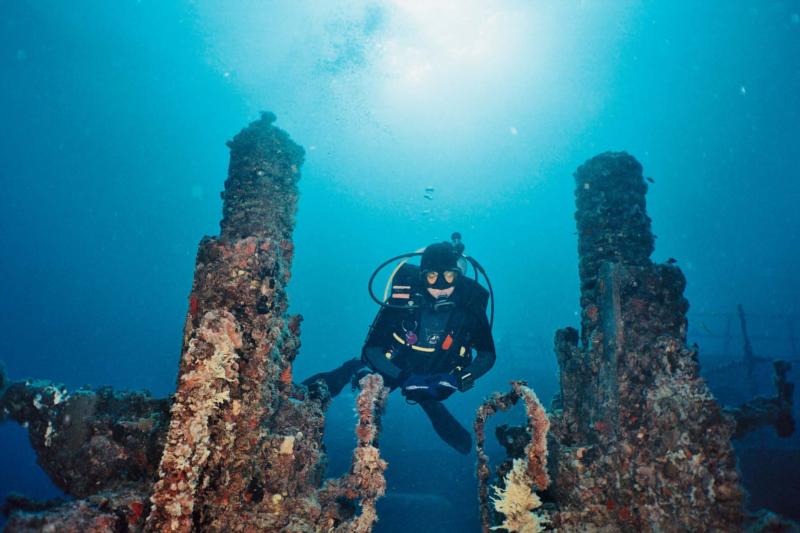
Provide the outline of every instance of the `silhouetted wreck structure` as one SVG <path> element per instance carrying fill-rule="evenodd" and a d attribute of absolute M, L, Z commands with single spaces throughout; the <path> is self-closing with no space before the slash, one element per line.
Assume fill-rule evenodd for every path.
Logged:
<path fill-rule="evenodd" d="M 7 531 L 105 532 L 274 531 L 369 532 L 377 518 L 375 504 L 385 491 L 384 463 L 376 444 L 387 391 L 378 375 L 363 377 L 357 403 L 357 443 L 350 472 L 339 480 L 324 480 L 323 416 L 330 399 L 323 385 L 311 391 L 292 382 L 292 364 L 299 346 L 300 316 L 288 316 L 286 291 L 293 254 L 292 234 L 303 150 L 273 124 L 275 116 L 265 113 L 230 141 L 231 159 L 224 192 L 220 237 L 205 237 L 200 244 L 187 316 L 176 393 L 170 400 L 107 389 L 70 391 L 49 382 L 11 382 L 0 372 L 0 418 L 26 423 L 41 466 L 73 501 L 36 503 L 17 497 L 9 499 Z M 722 409 L 699 376 L 696 350 L 686 345 L 685 279 L 678 266 L 651 262 L 654 241 L 645 204 L 646 186 L 639 163 L 626 153 L 604 153 L 586 162 L 575 172 L 581 284 L 581 331 L 567 327 L 555 335 L 561 390 L 549 417 L 527 384 L 515 381 L 510 392 L 491 396 L 478 410 L 476 422 L 482 530 L 499 527 L 528 532 L 551 526 L 561 531 L 739 531 L 745 528 L 744 496 L 730 439 L 762 424 L 773 424 L 783 433 L 794 431 L 787 363 L 776 365 L 776 398 L 755 400 L 735 409 Z M 484 447 L 486 418 L 521 401 L 525 406 L 527 427 L 499 427 L 498 436 L 510 455 L 493 484 Z M 770 518 L 752 531 L 781 526 Z"/>

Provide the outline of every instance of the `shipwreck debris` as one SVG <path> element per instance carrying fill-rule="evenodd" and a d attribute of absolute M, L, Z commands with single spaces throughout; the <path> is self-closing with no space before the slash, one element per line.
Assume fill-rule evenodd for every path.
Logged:
<path fill-rule="evenodd" d="M 792 410 L 794 384 L 788 381 L 787 376 L 791 368 L 790 363 L 781 360 L 773 361 L 775 379 L 776 396 L 769 398 L 757 397 L 737 407 L 726 407 L 725 412 L 734 418 L 736 424 L 733 438 L 740 438 L 749 432 L 768 425 L 773 426 L 779 437 L 789 437 L 795 432 L 795 422 Z"/>
<path fill-rule="evenodd" d="M 230 141 L 231 159 L 224 192 L 220 237 L 204 237 L 198 249 L 193 287 L 189 298 L 176 393 L 172 401 L 104 390 L 66 394 L 60 387 L 47 383 L 8 384 L 0 373 L 4 417 L 29 422 L 41 461 L 48 465 L 48 439 L 66 439 L 48 472 L 52 477 L 73 476 L 60 484 L 71 494 L 80 498 L 43 511 L 24 503 L 12 511 L 6 531 L 148 531 L 152 532 L 225 531 L 370 531 L 375 520 L 374 503 L 385 491 L 384 468 L 376 445 L 380 416 L 387 392 L 378 376 L 365 377 L 359 397 L 359 441 L 350 475 L 322 487 L 325 463 L 322 441 L 325 409 L 331 397 L 323 391 L 310 392 L 292 381 L 291 366 L 299 347 L 300 316 L 289 316 L 286 292 L 294 250 L 292 237 L 303 151 L 286 133 L 272 125 L 276 116 L 265 112 Z M 88 423 L 67 427 L 64 417 L 75 405 Z M 360 504 L 361 513 L 355 517 L 341 502 L 343 496 Z M 111 457 L 99 443 L 115 443 L 111 450 L 123 458 Z M 104 480 L 97 484 L 95 470 L 105 472 Z"/>
<path fill-rule="evenodd" d="M 474 426 L 476 436 L 478 493 L 482 532 L 487 533 L 492 529 L 502 528 L 511 531 L 522 531 L 529 533 L 540 531 L 549 520 L 546 515 L 535 512 L 542 505 L 537 493 L 546 490 L 550 484 L 550 477 L 547 468 L 547 437 L 550 425 L 546 412 L 533 391 L 523 382 L 513 381 L 511 391 L 504 394 L 496 393 L 483 402 L 477 411 Z M 527 442 L 520 456 L 502 464 L 498 469 L 498 482 L 494 485 L 489 484 L 491 473 L 488 456 L 485 451 L 485 426 L 487 419 L 500 411 L 506 411 L 521 399 L 525 405 Z"/>
<path fill-rule="evenodd" d="M 653 264 L 649 258 L 655 246 L 645 202 L 646 185 L 640 164 L 628 154 L 607 152 L 587 161 L 575 173 L 581 290 L 581 332 L 567 328 L 556 333 L 556 351 L 560 368 L 561 392 L 550 420 L 560 445 L 555 466 L 553 494 L 559 509 L 551 518 L 558 531 L 600 530 L 741 531 L 744 519 L 743 496 L 730 439 L 735 427 L 698 375 L 697 353 L 686 345 L 686 312 L 689 304 L 683 296 L 685 278 L 675 263 Z"/>
<path fill-rule="evenodd" d="M 200 243 L 186 324 L 177 388 L 170 416 L 170 426 L 151 500 L 154 507 L 147 518 L 148 531 L 238 531 L 247 523 L 268 528 L 281 519 L 271 495 L 279 494 L 290 503 L 319 482 L 320 446 L 323 405 L 297 399 L 294 387 L 279 378 L 291 364 L 298 350 L 300 317 L 288 317 L 285 287 L 289 280 L 293 249 L 291 238 L 297 199 L 297 180 L 305 152 L 272 124 L 275 115 L 265 113 L 228 143 L 231 153 L 228 177 L 225 183 L 220 237 L 206 237 Z M 296 436 L 291 455 L 280 453 L 284 436 Z"/>
<path fill-rule="evenodd" d="M 4 377 L 0 378 L 6 385 L 0 385 L 0 422 L 9 419 L 27 427 L 30 441 L 36 453 L 38 463 L 56 486 L 70 496 L 80 498 L 103 491 L 114 490 L 122 486 L 140 484 L 149 485 L 153 481 L 164 444 L 169 406 L 169 400 L 152 398 L 147 392 L 115 392 L 110 387 L 69 391 L 63 385 L 43 380 L 10 381 Z"/>
<path fill-rule="evenodd" d="M 14 508 L 5 527 L 4 531 L 11 533 L 36 533 L 47 532 L 70 533 L 105 533 L 123 531 L 133 532 L 141 531 L 149 504 L 147 500 L 147 492 L 138 487 L 123 487 L 110 491 L 102 491 L 91 495 L 83 499 L 66 502 L 52 507 L 37 508 L 29 503 L 11 502 Z"/>
<path fill-rule="evenodd" d="M 368 533 L 377 519 L 376 501 L 385 494 L 386 484 L 384 474 L 387 464 L 381 457 L 377 444 L 377 439 L 380 432 L 380 419 L 385 407 L 389 389 L 384 386 L 382 377 L 378 374 L 369 374 L 361 379 L 359 383 L 361 390 L 356 401 L 356 408 L 359 419 L 356 429 L 358 444 L 354 451 L 350 470 L 348 474 L 339 479 L 328 481 L 319 493 L 319 499 L 327 517 L 327 523 L 323 522 L 319 531 L 333 531 L 337 533 Z M 361 510 L 358 515 L 345 518 L 349 514 L 348 509 L 352 509 L 357 499 Z"/>
<path fill-rule="evenodd" d="M 300 316 L 289 316 L 286 292 L 293 254 L 292 233 L 302 152 L 266 113 L 230 141 L 231 161 L 225 188 L 220 237 L 204 237 L 199 247 L 189 302 L 175 399 L 153 399 L 148 394 L 103 389 L 71 391 L 47 381 L 10 381 L 0 367 L 0 419 L 26 423 L 44 471 L 75 500 L 38 503 L 11 497 L 5 507 L 11 514 L 5 531 L 152 531 L 314 531 L 367 533 L 377 519 L 375 504 L 386 490 L 385 463 L 376 444 L 388 391 L 377 374 L 363 377 L 358 402 L 357 444 L 349 473 L 339 479 L 324 481 L 323 416 L 330 398 L 324 386 L 311 391 L 292 382 L 292 364 L 299 348 Z M 581 285 L 581 331 L 569 327 L 555 333 L 561 391 L 549 416 L 523 382 L 513 382 L 511 393 L 493 395 L 478 411 L 476 424 L 482 529 L 538 531 L 546 520 L 560 531 L 741 531 L 745 526 L 744 499 L 729 438 L 757 424 L 771 423 L 782 433 L 795 428 L 790 409 L 793 385 L 786 380 L 788 364 L 776 365 L 776 398 L 755 400 L 735 409 L 723 410 L 698 375 L 697 352 L 686 344 L 685 278 L 674 262 L 652 264 L 653 238 L 644 198 L 647 189 L 638 162 L 626 153 L 605 153 L 588 161 L 575 173 Z M 505 428 L 499 432 L 512 458 L 500 467 L 493 487 L 485 449 L 485 419 L 523 399 L 529 420 L 526 428 Z M 794 527 L 771 515 L 761 515 L 750 528 Z M 541 506 L 536 491 L 546 490 L 552 502 Z"/>

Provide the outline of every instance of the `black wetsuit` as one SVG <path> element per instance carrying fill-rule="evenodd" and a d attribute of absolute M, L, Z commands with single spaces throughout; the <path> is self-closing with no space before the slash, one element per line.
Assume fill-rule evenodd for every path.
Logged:
<path fill-rule="evenodd" d="M 474 380 L 486 373 L 495 363 L 495 349 L 490 327 L 485 312 L 488 295 L 485 289 L 471 279 L 459 278 L 451 297 L 445 302 L 437 301 L 425 291 L 409 287 L 407 298 L 389 298 L 392 305 L 405 305 L 410 301 L 414 303 L 406 309 L 382 307 L 372 324 L 362 351 L 361 359 L 352 359 L 333 371 L 316 374 L 303 382 L 308 385 L 318 380 L 325 380 L 331 395 L 337 395 L 358 371 L 366 371 L 365 366 L 383 376 L 386 384 L 392 388 L 402 387 L 405 380 L 412 375 L 451 374 L 460 384 L 468 379 Z M 433 423 L 435 430 L 447 443 L 462 453 L 468 453 L 471 447 L 471 436 L 450 414 L 441 402 L 432 400 L 419 403 Z"/>
<path fill-rule="evenodd" d="M 470 279 L 459 279 L 452 296 L 444 305 L 437 308 L 434 300 L 429 294 L 420 292 L 416 297 L 422 301 L 411 309 L 382 308 L 372 326 L 362 351 L 362 360 L 375 370 L 383 375 L 389 386 L 400 386 L 405 378 L 412 374 L 452 374 L 457 378 L 468 375 L 473 379 L 480 377 L 491 368 L 495 360 L 495 347 L 485 311 L 485 290 Z"/>

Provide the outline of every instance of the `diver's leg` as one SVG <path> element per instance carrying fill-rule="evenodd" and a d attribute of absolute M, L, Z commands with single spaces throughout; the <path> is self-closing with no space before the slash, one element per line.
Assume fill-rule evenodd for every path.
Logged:
<path fill-rule="evenodd" d="M 350 383 L 352 378 L 364 365 L 358 357 L 347 361 L 339 367 L 331 371 L 319 373 L 312 376 L 303 381 L 302 384 L 306 386 L 311 385 L 317 381 L 321 380 L 325 382 L 331 397 L 338 395 L 346 384 Z"/>
<path fill-rule="evenodd" d="M 446 443 L 462 454 L 469 454 L 472 446 L 471 435 L 450 413 L 441 402 L 431 400 L 419 403 L 431 421 L 436 432 Z"/>

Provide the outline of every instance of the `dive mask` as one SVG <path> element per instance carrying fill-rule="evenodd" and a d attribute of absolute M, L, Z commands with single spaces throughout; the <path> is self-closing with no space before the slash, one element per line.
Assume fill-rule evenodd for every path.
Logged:
<path fill-rule="evenodd" d="M 438 271 L 430 270 L 423 273 L 423 276 L 427 284 L 428 288 L 444 289 L 452 286 L 457 279 L 460 272 L 455 269 L 447 269 L 440 273 Z"/>

